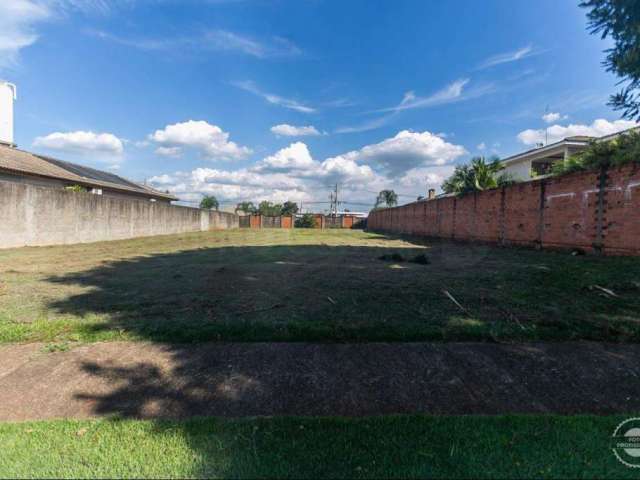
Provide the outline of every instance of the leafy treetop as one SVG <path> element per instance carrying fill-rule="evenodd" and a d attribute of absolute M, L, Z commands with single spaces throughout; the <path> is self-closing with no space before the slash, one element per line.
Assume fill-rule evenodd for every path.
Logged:
<path fill-rule="evenodd" d="M 498 157 L 493 156 L 488 161 L 483 157 L 474 157 L 469 164 L 456 166 L 454 172 L 442 185 L 442 189 L 445 193 L 462 195 L 468 193 L 486 190 L 504 186 L 514 182 L 509 174 L 500 173 L 505 169 Z"/>
<path fill-rule="evenodd" d="M 623 111 L 623 117 L 630 119 L 640 119 L 640 0 L 585 0 L 580 3 L 581 7 L 590 9 L 588 14 L 590 33 L 595 34 L 601 34 L 602 40 L 610 36 L 615 46 L 605 51 L 607 55 L 604 64 L 607 70 L 614 73 L 627 83 L 620 92 L 610 97 L 609 105 L 615 109 Z"/>
<path fill-rule="evenodd" d="M 219 206 L 219 203 L 216 197 L 212 195 L 208 196 L 204 196 L 200 203 L 200 208 L 202 209 L 215 210 L 213 209 L 218 210 Z"/>

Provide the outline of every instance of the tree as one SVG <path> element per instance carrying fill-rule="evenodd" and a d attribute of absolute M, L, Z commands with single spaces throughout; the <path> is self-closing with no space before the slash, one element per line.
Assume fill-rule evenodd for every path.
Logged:
<path fill-rule="evenodd" d="M 215 210 L 213 209 L 218 210 L 219 206 L 219 202 L 215 196 L 211 195 L 212 196 L 204 196 L 200 203 L 200 209 Z"/>
<path fill-rule="evenodd" d="M 615 46 L 605 51 L 607 55 L 604 64 L 607 70 L 617 75 L 622 81 L 627 83 L 620 92 L 611 96 L 608 104 L 617 110 L 622 110 L 624 118 L 636 120 L 640 118 L 640 2 L 636 0 L 584 0 L 580 3 L 581 7 L 591 9 L 588 14 L 590 34 L 601 34 L 602 40 L 610 36 Z"/>
<path fill-rule="evenodd" d="M 445 193 L 452 194 L 463 194 L 495 188 L 513 183 L 512 179 L 508 174 L 499 174 L 504 168 L 498 157 L 491 157 L 488 162 L 482 157 L 474 157 L 469 164 L 456 167 L 453 174 L 442 184 L 442 189 Z"/>
<path fill-rule="evenodd" d="M 280 216 L 282 209 L 282 204 L 274 204 L 266 200 L 259 203 L 258 210 L 259 214 L 265 216 Z"/>
<path fill-rule="evenodd" d="M 77 184 L 73 184 L 75 185 L 69 185 L 64 187 L 65 190 L 68 191 L 77 193 L 81 193 L 88 192 L 88 188 Z"/>
<path fill-rule="evenodd" d="M 388 207 L 392 207 L 397 206 L 398 200 L 398 195 L 392 190 L 383 190 L 379 192 L 379 193 L 376 199 L 375 206 L 374 208 L 379 208 L 382 206 Z"/>
<path fill-rule="evenodd" d="M 302 217 L 295 220 L 295 227 L 298 228 L 314 228 L 315 226 L 315 219 L 313 214 L 309 213 L 307 213 L 302 216 Z"/>
<path fill-rule="evenodd" d="M 293 215 L 297 213 L 299 209 L 297 204 L 296 202 L 286 201 L 282 206 L 281 211 L 281 215 Z"/>
<path fill-rule="evenodd" d="M 593 170 L 624 165 L 629 163 L 640 162 L 640 133 L 631 131 L 623 134 L 609 141 L 592 141 L 586 149 L 573 155 L 567 160 L 563 162 L 557 162 L 551 169 L 552 175 L 561 175 L 577 171 Z"/>
<path fill-rule="evenodd" d="M 235 209 L 236 213 L 240 211 L 246 214 L 254 214 L 258 211 L 253 203 L 253 202 L 248 201 L 244 201 L 237 204 Z"/>

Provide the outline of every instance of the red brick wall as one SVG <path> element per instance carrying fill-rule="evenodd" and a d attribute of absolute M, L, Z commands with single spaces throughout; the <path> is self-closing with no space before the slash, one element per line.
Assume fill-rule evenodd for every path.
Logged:
<path fill-rule="evenodd" d="M 281 219 L 281 228 L 285 228 L 288 229 L 293 228 L 293 217 L 291 216 L 282 216 Z"/>
<path fill-rule="evenodd" d="M 580 247 L 588 250 L 592 249 L 596 239 L 596 225 L 599 172 L 588 172 L 577 174 L 568 175 L 549 180 L 546 184 L 545 191 L 545 202 L 543 219 L 544 223 L 542 242 L 543 247 Z"/>
<path fill-rule="evenodd" d="M 617 253 L 624 253 L 630 251 L 638 252 L 640 240 L 640 165 L 629 165 L 621 168 L 609 170 L 606 183 L 605 198 L 605 206 L 603 228 L 604 247 L 606 251 Z"/>
<path fill-rule="evenodd" d="M 250 228 L 261 228 L 261 216 L 259 215 L 251 215 L 250 218 Z"/>
<path fill-rule="evenodd" d="M 476 207 L 475 228 L 475 239 L 487 242 L 499 242 L 501 238 L 501 234 L 502 212 L 501 208 L 502 196 L 502 190 L 496 189 L 476 195 L 477 201 Z"/>
<path fill-rule="evenodd" d="M 445 197 L 372 212 L 368 219 L 368 229 L 423 236 L 483 241 L 508 245 L 540 246 L 544 248 L 581 248 L 588 251 L 598 250 L 611 254 L 627 254 L 640 255 L 640 165 L 634 164 L 608 170 L 601 180 L 601 172 L 581 172 L 560 177 L 517 184 L 509 187 L 457 197 Z"/>
<path fill-rule="evenodd" d="M 454 238 L 473 240 L 475 238 L 476 208 L 477 194 L 472 194 L 461 197 L 456 200 L 455 222 L 453 226 L 453 234 Z"/>
<path fill-rule="evenodd" d="M 540 196 L 541 182 L 535 181 L 513 185 L 514 186 L 504 189 L 504 211 L 502 215 L 503 227 L 502 240 L 505 244 L 522 245 L 527 245 L 531 246 L 539 243 L 540 235 L 540 205 L 541 201 Z"/>

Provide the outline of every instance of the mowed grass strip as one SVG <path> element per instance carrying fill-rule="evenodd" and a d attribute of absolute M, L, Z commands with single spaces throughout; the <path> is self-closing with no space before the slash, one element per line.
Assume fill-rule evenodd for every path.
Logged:
<path fill-rule="evenodd" d="M 80 245 L 0 250 L 0 341 L 89 342 L 115 340 L 143 340 L 177 342 L 232 341 L 339 341 L 502 340 L 557 340 L 640 341 L 640 260 L 636 258 L 583 256 L 533 250 L 395 238 L 360 231 L 276 230 L 265 229 L 207 232 Z M 421 255 L 424 262 L 409 261 Z"/>
<path fill-rule="evenodd" d="M 615 428 L 625 417 L 500 416 L 496 417 L 469 416 L 449 417 L 405 416 L 390 416 L 356 419 L 332 418 L 293 418 L 289 417 L 237 420 L 203 419 L 158 422 L 126 420 L 64 421 L 11 424 L 0 424 L 0 478 L 177 478 L 198 477 L 223 478 L 637 478 L 637 471 L 620 464 L 611 450 L 611 436 Z"/>

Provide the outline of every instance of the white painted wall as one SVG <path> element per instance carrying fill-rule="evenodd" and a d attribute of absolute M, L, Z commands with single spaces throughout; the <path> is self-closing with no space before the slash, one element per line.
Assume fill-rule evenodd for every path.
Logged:
<path fill-rule="evenodd" d="M 0 142 L 4 143 L 13 144 L 14 142 L 14 101 L 16 97 L 16 87 L 12 84 L 0 81 Z"/>
<path fill-rule="evenodd" d="M 531 170 L 532 162 L 531 160 L 523 159 L 523 160 L 516 162 L 510 164 L 506 166 L 504 172 L 511 175 L 515 180 L 525 181 L 531 179 Z"/>

